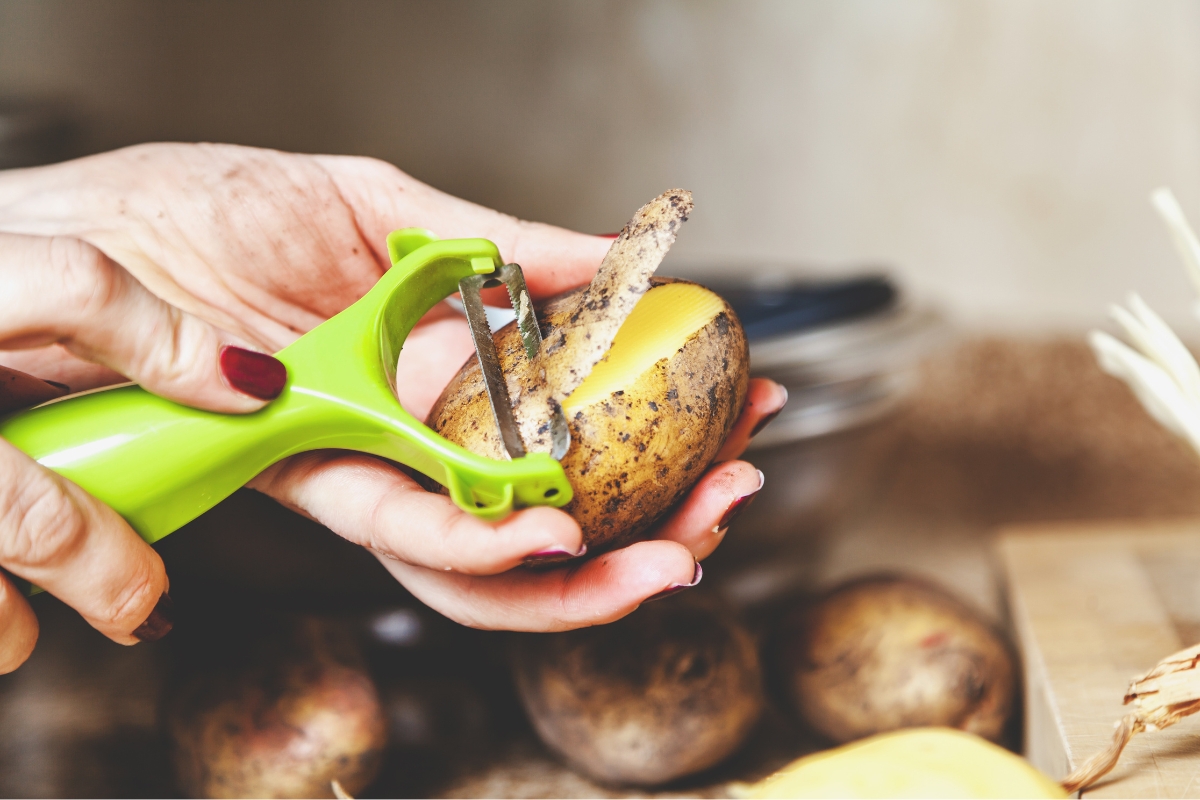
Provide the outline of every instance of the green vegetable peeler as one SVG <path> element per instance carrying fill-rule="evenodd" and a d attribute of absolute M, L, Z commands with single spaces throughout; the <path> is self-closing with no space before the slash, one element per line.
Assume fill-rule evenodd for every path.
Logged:
<path fill-rule="evenodd" d="M 555 454 L 514 452 L 509 462 L 480 457 L 434 433 L 402 408 L 395 392 L 397 358 L 411 329 L 429 309 L 459 289 L 468 310 L 481 362 L 491 361 L 489 389 L 498 423 L 511 428 L 512 407 L 497 406 L 494 388 L 503 386 L 490 335 L 480 336 L 481 288 L 506 283 L 513 298 L 529 302 L 518 267 L 504 264 L 495 245 L 486 239 L 437 240 L 429 231 L 407 228 L 390 234 L 387 241 L 392 267 L 363 298 L 276 354 L 288 369 L 288 383 L 280 396 L 257 413 L 230 415 L 192 409 L 153 395 L 138 386 L 126 386 L 65 398 L 0 420 L 0 436 L 119 512 L 147 542 L 157 541 L 218 504 L 275 461 L 313 449 L 340 448 L 373 454 L 406 464 L 445 486 L 457 506 L 486 520 L 502 519 L 517 506 L 566 505 L 573 492 L 557 459 L 566 447 L 555 447 Z M 541 337 L 535 325 L 522 335 Z"/>

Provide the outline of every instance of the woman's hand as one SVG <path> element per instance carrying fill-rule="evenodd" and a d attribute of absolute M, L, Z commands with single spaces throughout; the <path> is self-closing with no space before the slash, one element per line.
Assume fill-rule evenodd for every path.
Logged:
<path fill-rule="evenodd" d="M 547 507 L 518 511 L 499 524 L 488 524 L 456 508 L 446 496 L 425 492 L 407 475 L 369 456 L 328 451 L 297 455 L 266 470 L 251 485 L 375 552 L 385 567 L 418 598 L 439 612 L 463 624 L 481 628 L 535 631 L 557 631 L 611 622 L 635 610 L 643 601 L 696 584 L 702 575 L 699 563 L 720 544 L 732 519 L 762 487 L 762 473 L 737 458 L 753 436 L 786 402 L 786 390 L 769 380 L 752 379 L 747 404 L 714 465 L 649 539 L 593 558 L 547 570 L 512 569 L 524 561 L 544 554 L 578 553 L 583 543 L 578 525 L 565 513 Z M 355 501 L 345 502 L 351 490 Z"/>
<path fill-rule="evenodd" d="M 149 292 L 126 271 L 94 247 L 75 238 L 0 234 L 0 347 L 41 349 L 52 342 L 64 352 L 129 377 L 161 396 L 215 411 L 241 413 L 257 410 L 282 390 L 287 373 L 274 357 L 247 349 L 248 343 L 172 307 Z M 169 631 L 169 620 L 155 610 L 169 585 L 160 557 L 117 514 L 68 481 L 0 439 L 0 566 L 41 586 L 77 609 L 93 626 L 116 641 L 127 643 L 159 637 Z M 0 671 L 10 671 L 26 659 L 37 637 L 37 620 L 12 581 L 0 572 Z M 5 368 L 0 375 L 0 413 L 62 395 L 66 390 Z"/>
<path fill-rule="evenodd" d="M 0 230 L 32 247 L 55 236 L 118 273 L 146 303 L 205 331 L 205 341 L 273 352 L 362 296 L 389 265 L 384 245 L 389 230 L 426 226 L 443 237 L 480 236 L 494 240 L 507 260 L 521 264 L 535 299 L 549 296 L 589 281 L 611 240 L 521 221 L 440 193 L 382 162 L 360 158 L 298 155 L 221 145 L 145 145 L 47 168 L 0 173 Z M 511 570 L 539 554 L 580 551 L 580 529 L 566 513 L 548 508 L 525 509 L 494 525 L 460 511 L 446 497 L 422 491 L 404 473 L 377 459 L 339 451 L 295 456 L 265 471 L 251 485 L 374 551 L 398 579 L 432 607 L 468 625 L 529 630 L 556 630 L 611 621 L 664 590 L 693 583 L 701 560 L 720 542 L 729 514 L 761 487 L 761 473 L 736 459 L 757 427 L 782 406 L 787 394 L 773 382 L 753 381 L 746 409 L 715 465 L 652 539 L 574 566 L 545 571 Z M 179 344 L 163 330 L 82 334 L 91 323 L 38 336 L 0 339 L 0 363 L 82 390 L 129 378 L 187 404 L 236 412 L 251 409 L 233 406 L 210 351 L 173 349 Z M 101 583 L 147 598 L 167 586 L 158 557 L 115 516 L 75 487 L 27 461 L 24 465 L 87 505 L 80 537 L 122 543 L 150 565 L 129 569 L 121 558 L 87 558 L 86 576 L 19 564 L 50 533 L 11 536 L 0 526 L 0 565 L 40 584 L 73 605 L 112 638 L 127 642 L 134 613 L 106 622 L 87 610 Z M 421 418 L 473 348 L 463 319 L 443 305 L 432 311 L 410 336 L 399 366 L 400 401 Z M 97 337 L 116 351 L 134 341 L 174 354 L 162 362 L 183 381 L 164 381 L 88 342 Z M 8 622 L 30 614 L 9 588 L 0 602 L 0 631 L 20 626 L 31 645 L 28 624 Z M 23 657 L 16 645 L 0 668 L 12 669 Z M 19 514 L 5 496 L 3 519 L 24 518 Z M 30 273 L 45 269 L 45 256 L 25 262 Z M 0 493 L 10 492 L 4 473 L 0 473 Z M 0 632 L 0 653 L 6 640 L 22 637 Z M 137 613 L 154 606 L 142 598 Z"/>

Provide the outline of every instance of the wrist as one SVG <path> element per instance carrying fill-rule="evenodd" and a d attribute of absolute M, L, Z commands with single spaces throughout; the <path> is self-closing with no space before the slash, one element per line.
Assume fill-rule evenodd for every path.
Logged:
<path fill-rule="evenodd" d="M 80 238 L 88 231 L 82 222 L 90 216 L 81 212 L 82 207 L 90 201 L 95 204 L 95 196 L 105 185 L 103 181 L 98 181 L 93 166 L 96 156 L 50 165 L 0 171 L 0 232 L 44 236 L 74 236 Z"/>

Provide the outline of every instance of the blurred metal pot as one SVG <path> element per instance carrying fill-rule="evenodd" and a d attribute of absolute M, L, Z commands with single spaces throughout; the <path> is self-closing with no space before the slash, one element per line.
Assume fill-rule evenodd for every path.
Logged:
<path fill-rule="evenodd" d="M 743 321 L 749 339 L 752 375 L 771 378 L 787 387 L 790 399 L 783 412 L 754 439 L 749 457 L 766 475 L 765 487 L 713 557 L 725 593 L 740 606 L 754 606 L 803 584 L 821 545 L 821 533 L 830 529 L 856 504 L 867 499 L 896 439 L 896 426 L 886 424 L 915 387 L 919 362 L 947 337 L 948 329 L 938 314 L 907 301 L 894 283 L 882 274 L 872 273 L 840 280 L 816 282 L 768 277 L 752 284 L 709 284 L 728 299 Z"/>
<path fill-rule="evenodd" d="M 916 363 L 946 331 L 938 314 L 906 302 L 894 284 L 883 275 L 871 274 L 842 280 L 821 282 L 766 279 L 750 285 L 717 285 L 712 288 L 726 296 L 741 318 L 750 342 L 751 374 L 773 379 L 787 387 L 790 401 L 780 416 L 755 438 L 752 448 L 761 449 L 835 433 L 884 417 L 900 403 L 914 384 Z"/>

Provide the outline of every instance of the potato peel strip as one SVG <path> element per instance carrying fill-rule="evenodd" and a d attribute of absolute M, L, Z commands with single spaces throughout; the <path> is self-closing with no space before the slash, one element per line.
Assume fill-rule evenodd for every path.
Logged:
<path fill-rule="evenodd" d="M 643 295 L 649 290 L 651 277 L 675 241 L 679 229 L 694 208 L 691 193 L 681 189 L 674 189 L 662 194 L 639 209 L 609 249 L 594 279 L 581 296 L 569 324 L 552 332 L 543 342 L 538 358 L 551 373 L 553 364 L 562 363 L 565 368 L 549 386 L 550 397 L 560 403 L 577 388 L 608 351 L 619 329 Z"/>
<path fill-rule="evenodd" d="M 548 410 L 560 405 L 585 380 L 595 366 L 607 354 L 618 331 L 637 303 L 650 287 L 650 279 L 675 241 L 679 230 L 693 209 L 692 194 L 684 189 L 671 189 L 640 208 L 626 225 L 605 256 L 594 279 L 581 296 L 567 323 L 546 336 L 536 357 L 521 371 L 519 388 L 509 390 L 516 399 L 515 413 L 528 451 L 550 452 L 550 438 L 544 422 L 549 416 Z"/>

